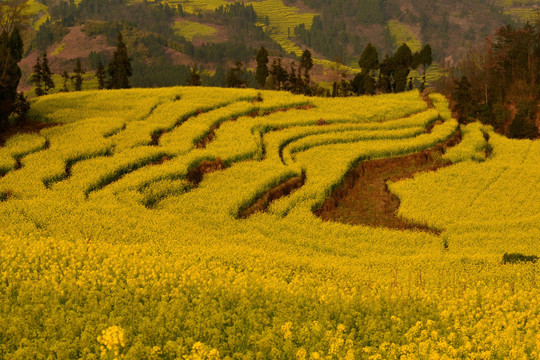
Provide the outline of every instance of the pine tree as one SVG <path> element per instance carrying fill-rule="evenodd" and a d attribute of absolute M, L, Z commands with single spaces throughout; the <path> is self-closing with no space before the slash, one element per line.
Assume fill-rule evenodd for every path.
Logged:
<path fill-rule="evenodd" d="M 362 78 L 357 80 L 357 85 L 359 90 L 363 90 L 365 94 L 373 95 L 375 92 L 375 81 L 372 76 L 372 72 L 374 72 L 380 68 L 379 57 L 377 49 L 370 43 L 368 43 L 361 56 L 358 62 L 359 66 L 363 69 L 362 74 L 359 76 Z M 358 86 L 359 81 L 363 81 L 363 86 Z M 353 89 L 355 86 L 353 84 Z"/>
<path fill-rule="evenodd" d="M 296 88 L 297 82 L 296 69 L 296 65 L 293 61 L 290 64 L 290 70 L 288 75 L 287 86 L 288 90 L 294 93 L 298 92 L 297 91 Z"/>
<path fill-rule="evenodd" d="M 77 58 L 76 63 L 74 70 L 75 76 L 74 74 L 73 78 L 75 81 L 75 91 L 81 91 L 82 89 L 82 85 L 83 81 L 82 74 L 86 73 L 82 70 L 80 58 Z"/>
<path fill-rule="evenodd" d="M 98 81 L 98 89 L 101 90 L 105 88 L 105 70 L 102 62 L 99 59 L 99 61 L 96 72 L 96 77 Z"/>
<path fill-rule="evenodd" d="M 226 86 L 232 88 L 238 88 L 245 87 L 245 83 L 241 78 L 241 77 L 244 73 L 243 68 L 242 70 L 243 64 L 241 61 L 236 61 L 235 66 L 236 67 L 231 68 L 228 73 L 226 79 Z"/>
<path fill-rule="evenodd" d="M 380 65 L 379 77 L 379 81 L 378 86 L 380 91 L 384 93 L 389 93 L 394 91 L 394 74 L 395 68 L 393 58 L 391 58 L 386 54 L 383 61 Z"/>
<path fill-rule="evenodd" d="M 256 59 L 257 64 L 256 73 L 256 78 L 258 85 L 259 83 L 259 88 L 263 89 L 269 74 L 268 67 L 269 58 L 268 57 L 268 51 L 263 47 L 261 47 L 257 54 Z"/>
<path fill-rule="evenodd" d="M 7 127 L 9 116 L 15 109 L 15 104 L 17 100 L 17 89 L 21 75 L 21 72 L 18 63 L 22 58 L 23 44 L 18 30 L 16 28 L 9 34 L 5 31 L 0 34 L 0 131 Z"/>
<path fill-rule="evenodd" d="M 360 68 L 367 70 L 367 71 L 378 70 L 380 65 L 379 62 L 379 58 L 377 49 L 370 43 L 366 47 L 363 52 L 358 62 Z"/>
<path fill-rule="evenodd" d="M 46 52 L 43 52 L 41 64 L 41 72 L 43 87 L 44 94 L 48 94 L 49 91 L 55 88 L 55 84 L 52 78 L 52 73 L 50 69 L 48 60 Z"/>
<path fill-rule="evenodd" d="M 64 71 L 62 75 L 63 83 L 63 87 L 62 92 L 69 92 L 68 83 L 68 82 L 70 79 L 70 77 L 67 71 Z"/>
<path fill-rule="evenodd" d="M 413 56 L 411 51 L 407 44 L 403 43 L 398 49 L 393 57 L 394 73 L 395 92 L 402 92 L 406 90 L 408 77 L 413 60 Z"/>
<path fill-rule="evenodd" d="M 509 137 L 514 138 L 527 139 L 525 138 L 533 139 L 538 136 L 538 129 L 535 123 L 536 117 L 535 110 L 537 106 L 536 102 L 530 102 L 532 103 L 525 102 L 518 104 L 517 108 L 518 110 L 514 118 L 509 126 L 508 133 Z"/>
<path fill-rule="evenodd" d="M 472 101 L 471 84 L 466 76 L 462 76 L 461 80 L 455 82 L 452 98 L 456 101 L 453 109 L 457 114 L 457 119 L 460 124 L 466 123 L 473 106 L 471 102 Z"/>
<path fill-rule="evenodd" d="M 200 74 L 196 71 L 194 67 L 192 67 L 190 72 L 190 76 L 187 83 L 188 86 L 202 86 Z"/>
<path fill-rule="evenodd" d="M 122 35 L 123 34 L 119 33 L 117 39 L 117 48 L 113 55 L 113 58 L 108 67 L 108 71 L 110 79 L 107 87 L 110 89 L 125 89 L 130 87 L 129 82 L 129 78 L 132 74 L 131 59 L 128 57 L 126 45 L 124 44 Z"/>
<path fill-rule="evenodd" d="M 36 62 L 36 63 L 33 67 L 33 72 L 30 78 L 31 83 L 35 86 L 34 90 L 37 97 L 41 96 L 46 94 L 45 93 L 43 89 L 43 74 L 41 64 L 41 59 L 38 55 Z"/>
<path fill-rule="evenodd" d="M 306 49 L 307 50 L 304 50 L 302 54 L 300 63 L 300 67 L 304 69 L 304 94 L 309 95 L 311 95 L 311 83 L 309 71 L 313 68 L 313 63 L 312 56 L 310 51 Z"/>
<path fill-rule="evenodd" d="M 416 69 L 421 68 L 420 72 L 422 76 L 422 82 L 420 86 L 420 91 L 424 91 L 426 82 L 426 74 L 427 70 L 431 65 L 433 61 L 432 54 L 432 50 L 429 44 L 426 44 L 418 54 L 418 52 L 413 55 L 413 60 L 410 68 Z"/>

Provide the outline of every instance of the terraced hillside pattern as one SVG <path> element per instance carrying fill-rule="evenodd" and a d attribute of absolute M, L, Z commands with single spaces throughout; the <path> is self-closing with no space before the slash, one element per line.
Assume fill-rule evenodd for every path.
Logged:
<path fill-rule="evenodd" d="M 461 127 L 452 117 L 445 98 L 437 94 L 421 97 L 417 91 L 393 95 L 333 99 L 297 96 L 279 92 L 234 89 L 178 87 L 174 88 L 95 91 L 49 95 L 32 102 L 31 117 L 48 125 L 6 138 L 0 149 L 0 358 L 11 359 L 221 359 L 425 359 L 429 358 L 528 359 L 540 357 L 538 265 L 535 261 L 503 262 L 503 254 L 524 253 L 529 261 L 540 254 L 540 141 L 508 140 L 478 122 Z"/>

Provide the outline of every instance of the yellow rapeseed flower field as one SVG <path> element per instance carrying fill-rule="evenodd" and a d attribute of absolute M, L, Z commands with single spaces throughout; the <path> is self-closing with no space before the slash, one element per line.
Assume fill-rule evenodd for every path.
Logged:
<path fill-rule="evenodd" d="M 31 116 L 53 124 L 37 133 L 16 135 L 0 146 L 0 359 L 275 359 L 540 359 L 540 293 L 537 262 L 503 264 L 503 253 L 540 254 L 540 141 L 505 139 L 479 123 L 460 127 L 452 118 L 445 98 L 432 94 L 433 109 L 415 91 L 394 95 L 333 99 L 297 96 L 282 92 L 231 89 L 178 87 L 163 89 L 138 89 L 56 94 L 33 100 Z M 443 156 L 454 164 L 400 181 L 388 181 L 388 187 L 401 201 L 397 216 L 439 230 L 431 232 L 344 224 L 322 220 L 313 213 L 342 182 L 347 172 L 363 161 L 417 153 L 451 139 L 460 130 L 463 139 Z M 239 215 L 269 190 L 292 178 L 306 178 L 301 188 L 270 203 L 268 209 L 245 218 Z M 215 167 L 211 173 L 201 172 L 204 167 Z"/>

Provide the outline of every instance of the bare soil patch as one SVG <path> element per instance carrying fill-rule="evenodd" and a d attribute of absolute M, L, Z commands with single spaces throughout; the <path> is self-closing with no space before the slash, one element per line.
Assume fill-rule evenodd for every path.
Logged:
<path fill-rule="evenodd" d="M 273 188 L 269 190 L 259 197 L 252 205 L 245 209 L 241 210 L 238 217 L 241 218 L 246 218 L 257 212 L 265 212 L 270 204 L 274 201 L 282 197 L 287 196 L 304 185 L 306 177 L 304 172 L 300 177 L 293 177 Z"/>
<path fill-rule="evenodd" d="M 461 134 L 459 130 L 455 135 L 445 142 L 425 151 L 400 157 L 363 161 L 348 172 L 340 186 L 336 188 L 320 209 L 314 212 L 317 216 L 326 221 L 332 221 L 350 224 L 383 227 L 402 230 L 411 229 L 440 234 L 440 230 L 434 229 L 425 225 L 412 223 L 396 216 L 400 203 L 399 199 L 388 190 L 387 181 L 397 181 L 412 177 L 419 172 L 432 171 L 451 165 L 450 161 L 442 159 L 441 155 L 450 147 L 454 146 L 461 141 Z"/>
<path fill-rule="evenodd" d="M 194 187 L 198 186 L 201 181 L 203 180 L 203 176 L 206 174 L 217 171 L 224 170 L 226 166 L 219 157 L 212 161 L 203 161 L 196 167 L 192 168 L 188 171 L 186 179 L 194 185 Z"/>

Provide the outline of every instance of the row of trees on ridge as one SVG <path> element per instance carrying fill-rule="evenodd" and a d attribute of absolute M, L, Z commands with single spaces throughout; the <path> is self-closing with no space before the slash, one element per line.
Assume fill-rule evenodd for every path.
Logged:
<path fill-rule="evenodd" d="M 98 89 L 123 89 L 130 88 L 129 79 L 132 74 L 131 61 L 128 55 L 126 46 L 121 33 L 119 33 L 117 39 L 117 47 L 109 64 L 106 73 L 103 63 L 99 60 L 95 76 L 98 82 Z M 55 87 L 46 52 L 44 52 L 41 57 L 39 55 L 33 69 L 33 73 L 30 80 L 34 84 L 36 97 L 48 94 Z M 77 58 L 73 71 L 74 75 L 70 76 L 67 71 L 62 72 L 63 85 L 62 92 L 69 92 L 68 81 L 71 79 L 74 83 L 75 91 L 81 91 L 85 72 L 82 67 L 80 58 Z M 108 74 L 108 79 L 105 78 Z"/>

